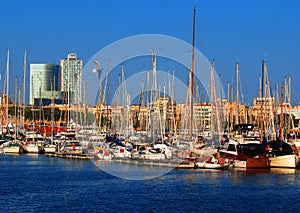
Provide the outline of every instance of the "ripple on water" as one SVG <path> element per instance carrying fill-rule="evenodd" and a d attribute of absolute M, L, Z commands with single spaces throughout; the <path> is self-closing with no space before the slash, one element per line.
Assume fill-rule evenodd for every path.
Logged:
<path fill-rule="evenodd" d="M 300 192 L 300 185 L 299 170 L 293 171 L 278 171 L 274 170 L 264 171 L 227 170 L 223 171 L 201 170 L 173 170 L 157 178 L 139 181 L 135 180 L 128 180 L 112 176 L 101 170 L 91 162 L 65 159 L 49 158 L 42 155 L 36 156 L 30 156 L 24 155 L 16 156 L 0 155 L 0 184 L 0 212 L 7 212 L 113 212 L 214 212 L 222 210 L 232 212 L 289 212 L 298 211 L 298 196 Z"/>

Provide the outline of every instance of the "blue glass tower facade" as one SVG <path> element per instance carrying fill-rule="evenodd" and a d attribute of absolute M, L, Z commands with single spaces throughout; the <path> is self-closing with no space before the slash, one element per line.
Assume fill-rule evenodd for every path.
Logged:
<path fill-rule="evenodd" d="M 53 64 L 41 64 L 35 63 L 37 64 L 30 64 L 30 87 L 29 95 L 30 99 L 29 100 L 29 104 L 32 105 L 34 104 L 34 99 L 47 98 L 52 98 L 50 97 L 42 97 L 42 95 L 45 91 L 58 90 L 59 69 L 59 65 Z"/>

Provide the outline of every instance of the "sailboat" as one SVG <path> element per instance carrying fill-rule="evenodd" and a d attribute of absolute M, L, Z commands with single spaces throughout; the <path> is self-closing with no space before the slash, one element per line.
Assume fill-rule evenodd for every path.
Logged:
<path fill-rule="evenodd" d="M 189 104 L 190 108 L 189 113 L 189 120 L 188 124 L 189 124 L 188 128 L 189 142 L 191 156 L 197 155 L 195 158 L 189 157 L 185 158 L 179 166 L 180 169 L 181 164 L 183 168 L 187 167 L 196 168 L 210 168 L 214 169 L 219 168 L 228 168 L 229 164 L 228 162 L 225 163 L 225 158 L 219 159 L 214 159 L 213 153 L 217 151 L 213 149 L 213 146 L 204 148 L 204 144 L 205 140 L 198 141 L 199 138 L 194 138 L 193 135 L 194 105 L 194 100 L 193 102 L 194 94 L 194 82 L 195 60 L 195 34 L 196 12 L 196 6 L 194 7 L 193 26 L 192 49 L 192 67 L 189 80 Z M 212 85 L 212 100 L 213 100 L 215 92 Z M 212 64 L 211 73 L 215 72 L 214 71 L 214 61 Z M 214 135 L 214 129 L 212 126 L 212 136 Z M 214 80 L 212 76 L 211 80 L 214 85 Z M 212 120 L 212 125 L 213 127 L 214 123 Z M 215 138 L 212 137 L 212 141 Z"/>
<path fill-rule="evenodd" d="M 24 145 L 25 150 L 27 153 L 31 153 L 38 154 L 43 152 L 44 140 L 43 136 L 35 130 L 35 121 L 34 110 L 32 110 L 33 116 L 33 130 L 25 132 L 25 138 Z M 33 87 L 33 79 L 32 81 L 32 92 L 34 98 Z M 40 89 L 40 94 L 41 92 L 41 87 Z"/>
<path fill-rule="evenodd" d="M 16 127 L 15 125 L 14 136 L 11 140 L 7 142 L 3 148 L 3 152 L 5 153 L 9 153 L 18 154 L 23 152 L 23 149 L 22 145 L 20 141 L 16 139 Z M 6 124 L 8 128 L 8 104 L 9 98 L 8 100 L 9 82 L 9 48 L 8 50 L 7 56 L 6 73 L 6 111 Z M 5 133 L 8 134 L 8 131 Z M 15 116 L 16 118 L 16 115 Z"/>
<path fill-rule="evenodd" d="M 212 61 L 211 72 L 211 128 L 211 145 L 208 147 L 206 147 L 198 151 L 202 151 L 202 154 L 206 155 L 206 158 L 199 158 L 196 163 L 196 168 L 211 169 L 226 169 L 228 168 L 230 164 L 229 160 L 224 158 L 225 157 L 221 157 L 218 149 L 215 149 L 214 145 L 216 137 L 215 130 L 215 118 L 218 116 L 214 116 L 218 114 L 219 113 L 215 110 L 217 104 L 215 98 L 215 91 L 214 72 L 214 60 Z"/>
<path fill-rule="evenodd" d="M 281 109 L 280 118 L 280 119 L 279 140 L 271 141 L 268 144 L 267 151 L 268 151 L 267 155 L 268 155 L 270 162 L 270 167 L 291 168 L 296 168 L 299 162 L 299 156 L 298 151 L 294 145 L 293 146 L 283 141 L 283 126 L 282 128 L 283 122 L 283 90 L 281 93 L 281 98 L 280 111 Z M 285 86 L 283 82 L 282 89 L 282 91 Z"/>
<path fill-rule="evenodd" d="M 233 131 L 233 137 L 231 137 L 228 144 L 227 149 L 220 150 L 221 156 L 228 158 L 229 160 L 233 162 L 233 166 L 237 168 L 244 168 L 248 169 L 257 168 L 269 168 L 270 165 L 268 157 L 265 156 L 265 144 L 261 144 L 261 141 L 259 140 L 260 136 L 256 130 L 254 125 L 245 123 L 241 124 L 239 122 L 239 98 L 238 91 L 239 91 L 238 87 L 239 83 L 238 84 L 239 78 L 239 65 L 237 62 L 235 67 L 236 75 L 236 88 L 237 86 L 236 93 L 236 119 Z"/>
<path fill-rule="evenodd" d="M 179 150 L 176 151 L 178 152 L 177 157 L 182 161 L 177 167 L 178 169 L 185 168 L 183 169 L 189 168 L 187 169 L 195 168 L 196 159 L 195 157 L 191 157 L 190 152 L 193 147 L 193 103 L 194 83 L 194 79 L 195 59 L 195 34 L 196 10 L 196 6 L 194 6 L 193 17 L 193 21 L 192 42 L 192 68 L 189 77 L 189 87 L 188 89 L 190 109 L 189 112 L 190 113 L 187 124 L 189 125 L 188 128 L 188 143 L 189 148 L 190 149 L 186 150 L 186 142 L 185 144 L 186 138 L 182 138 L 183 134 L 181 134 L 181 140 L 183 141 L 178 142 L 179 146 Z"/>

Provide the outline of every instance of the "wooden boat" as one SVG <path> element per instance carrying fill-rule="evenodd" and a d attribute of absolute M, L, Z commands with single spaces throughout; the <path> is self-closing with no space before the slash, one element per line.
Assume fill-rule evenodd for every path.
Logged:
<path fill-rule="evenodd" d="M 283 141 L 277 140 L 269 142 L 267 147 L 266 148 L 267 154 L 265 154 L 269 157 L 270 163 L 270 167 L 287 168 L 296 168 L 299 162 L 299 156 L 296 148 L 294 148 L 289 144 Z"/>
<path fill-rule="evenodd" d="M 239 144 L 238 142 L 234 141 L 230 141 L 226 150 L 220 150 L 220 154 L 222 158 L 223 157 L 227 158 L 233 162 L 234 167 L 239 168 L 269 168 L 270 166 L 269 159 L 265 154 L 265 149 L 266 145 L 262 144 L 253 143 L 243 144 Z"/>
<path fill-rule="evenodd" d="M 299 162 L 299 156 L 298 156 L 294 154 L 289 154 L 291 155 L 285 155 L 279 156 L 269 157 L 270 163 L 270 167 L 283 168 L 296 168 Z"/>
<path fill-rule="evenodd" d="M 24 150 L 20 142 L 10 142 L 3 148 L 3 152 L 6 153 L 12 153 L 16 154 L 23 153 Z"/>
<path fill-rule="evenodd" d="M 254 169 L 259 168 L 269 168 L 270 166 L 270 162 L 268 157 L 264 156 L 255 156 L 257 157 L 247 158 L 246 163 L 246 168 Z"/>

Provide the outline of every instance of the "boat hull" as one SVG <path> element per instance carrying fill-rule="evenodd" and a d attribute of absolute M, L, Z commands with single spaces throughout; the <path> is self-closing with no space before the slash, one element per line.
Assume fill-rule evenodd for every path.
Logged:
<path fill-rule="evenodd" d="M 44 152 L 47 153 L 54 153 L 58 150 L 56 150 L 56 145 L 49 145 L 45 147 L 44 148 Z"/>
<path fill-rule="evenodd" d="M 255 157 L 251 158 L 247 158 L 246 164 L 246 168 L 270 168 L 270 164 L 269 159 L 268 157 Z"/>
<path fill-rule="evenodd" d="M 230 164 L 231 163 L 226 163 L 222 164 L 218 163 L 204 162 L 197 162 L 196 164 L 196 168 L 205 169 L 228 169 L 228 168 Z"/>
<path fill-rule="evenodd" d="M 34 153 L 38 154 L 42 152 L 43 151 L 42 147 L 35 144 L 29 144 L 25 145 L 25 148 L 28 153 Z"/>
<path fill-rule="evenodd" d="M 270 167 L 285 168 L 296 168 L 299 162 L 299 157 L 297 155 L 293 154 L 289 155 L 285 155 L 281 156 L 269 157 L 270 163 Z"/>
<path fill-rule="evenodd" d="M 23 148 L 20 146 L 14 146 L 10 147 L 7 147 L 3 148 L 3 152 L 5 153 L 9 153 L 18 154 L 23 152 Z"/>
<path fill-rule="evenodd" d="M 247 161 L 245 160 L 234 160 L 233 163 L 234 168 L 246 168 L 247 164 Z"/>
<path fill-rule="evenodd" d="M 194 162 L 186 160 L 187 161 L 182 161 L 181 164 L 180 162 L 176 168 L 179 169 L 194 169 L 196 165 L 195 164 Z"/>

